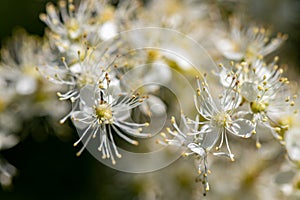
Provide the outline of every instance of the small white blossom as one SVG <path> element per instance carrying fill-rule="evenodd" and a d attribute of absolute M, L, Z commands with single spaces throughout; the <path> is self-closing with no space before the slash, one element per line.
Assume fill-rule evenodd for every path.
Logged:
<path fill-rule="evenodd" d="M 46 7 L 46 14 L 44 13 L 40 14 L 40 19 L 47 25 L 50 30 L 46 30 L 46 34 L 48 35 L 51 46 L 58 50 L 61 53 L 63 53 L 67 60 L 76 57 L 77 50 L 82 50 L 82 39 L 85 38 L 85 42 L 93 46 L 104 41 L 114 38 L 121 30 L 125 29 L 126 25 L 124 19 L 130 19 L 138 5 L 135 1 L 123 1 L 115 8 L 106 0 L 81 0 L 77 5 L 71 0 L 67 1 L 65 0 L 59 0 L 57 8 L 53 3 L 48 3 Z"/>
<path fill-rule="evenodd" d="M 121 158 L 121 156 L 114 141 L 114 135 L 117 135 L 129 143 L 134 145 L 138 145 L 138 141 L 134 140 L 127 136 L 128 135 L 134 137 L 149 137 L 149 133 L 142 133 L 142 127 L 145 127 L 149 125 L 148 123 L 138 123 L 127 121 L 130 116 L 129 111 L 134 108 L 142 104 L 147 97 L 141 96 L 137 94 L 115 94 L 114 89 L 110 87 L 110 80 L 106 76 L 107 88 L 103 88 L 100 83 L 100 88 L 89 85 L 83 87 L 80 91 L 80 104 L 81 102 L 80 110 L 72 112 L 72 118 L 76 127 L 79 129 L 83 130 L 83 133 L 78 141 L 73 145 L 75 146 L 86 137 L 87 137 L 81 150 L 76 155 L 80 155 L 90 140 L 97 137 L 100 139 L 98 149 L 102 154 L 102 159 L 110 158 L 114 165 L 116 162 L 114 156 Z"/>
<path fill-rule="evenodd" d="M 55 84 L 67 87 L 66 93 L 58 92 L 57 93 L 59 100 L 71 100 L 71 102 L 75 102 L 75 106 L 72 107 L 75 108 L 78 103 L 78 100 L 80 96 L 80 89 L 87 85 L 93 85 L 97 83 L 99 79 L 103 78 L 107 72 L 110 68 L 117 56 L 115 56 L 112 60 L 108 53 L 106 49 L 101 52 L 99 51 L 95 52 L 93 49 L 87 48 L 82 57 L 82 53 L 78 50 L 78 58 L 77 62 L 69 65 L 64 57 L 61 58 L 62 66 L 56 66 L 48 65 L 40 66 L 37 68 L 42 75 Z M 72 111 L 60 121 L 62 123 L 71 116 Z"/>
<path fill-rule="evenodd" d="M 222 152 L 217 152 L 213 155 L 228 156 L 233 162 L 234 156 L 230 150 L 228 138 L 227 134 L 229 133 L 239 137 L 246 138 L 251 136 L 255 127 L 255 125 L 249 120 L 241 118 L 237 119 L 233 119 L 232 116 L 239 105 L 240 101 L 240 96 L 237 90 L 238 83 L 236 79 L 236 74 L 229 78 L 233 79 L 232 80 L 230 85 L 223 93 L 220 97 L 218 107 L 213 99 L 209 91 L 205 76 L 203 81 L 200 82 L 199 78 L 197 78 L 197 86 L 198 84 L 197 93 L 195 96 L 195 103 L 198 113 L 208 121 L 200 122 L 191 121 L 191 123 L 198 123 L 202 125 L 200 131 L 195 131 L 194 134 L 203 134 L 203 140 L 200 145 L 205 149 L 209 151 L 214 147 L 216 143 L 220 140 L 220 144 L 216 148 L 218 151 L 222 146 L 225 141 L 228 153 Z"/>
<path fill-rule="evenodd" d="M 240 61 L 244 58 L 246 61 L 250 61 L 256 59 L 260 56 L 265 56 L 269 54 L 279 48 L 283 42 L 287 39 L 287 35 L 280 34 L 279 32 L 275 38 L 269 39 L 271 34 L 267 29 L 254 26 L 243 27 L 242 22 L 236 18 L 232 18 L 230 22 L 230 30 L 225 31 L 223 34 L 217 31 L 213 37 L 213 41 L 214 41 L 217 48 L 224 57 L 230 60 Z"/>
<path fill-rule="evenodd" d="M 293 113 L 292 109 L 289 108 L 294 106 L 294 102 L 296 97 L 291 94 L 291 88 L 287 86 L 289 83 L 288 79 L 282 76 L 284 70 L 277 65 L 278 57 L 275 57 L 272 63 L 267 64 L 261 59 L 254 60 L 252 63 L 244 62 L 232 66 L 232 69 L 227 69 L 222 65 L 220 65 L 220 71 L 219 75 L 222 85 L 228 87 L 230 83 L 230 77 L 234 70 L 238 74 L 237 79 L 239 82 L 239 92 L 243 98 L 243 102 L 241 105 L 240 111 L 234 114 L 234 118 L 246 118 L 252 121 L 257 126 L 263 125 L 263 127 L 271 130 L 271 132 L 275 138 L 281 141 L 283 139 L 280 133 L 288 128 L 286 125 L 277 123 L 279 116 L 280 116 Z M 256 129 L 253 133 L 258 132 L 257 136 L 257 147 L 260 147 L 259 136 L 265 131 Z"/>

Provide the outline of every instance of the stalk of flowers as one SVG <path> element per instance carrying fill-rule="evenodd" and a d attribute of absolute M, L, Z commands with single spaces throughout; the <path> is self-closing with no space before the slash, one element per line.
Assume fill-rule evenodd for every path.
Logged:
<path fill-rule="evenodd" d="M 193 134 L 199 130 L 199 115 L 196 116 L 195 122 L 192 128 L 190 124 L 190 120 L 186 116 L 182 114 L 181 119 L 182 126 L 179 126 L 176 122 L 175 117 L 171 117 L 171 122 L 173 129 L 166 128 L 167 133 L 174 138 L 169 138 L 166 133 L 162 132 L 161 135 L 164 139 L 162 141 L 157 139 L 157 143 L 163 145 L 173 145 L 183 147 L 185 151 L 184 150 L 183 156 L 193 156 L 198 166 L 198 175 L 196 181 L 201 183 L 203 187 L 203 194 L 205 197 L 210 188 L 207 175 L 211 173 L 208 167 L 207 156 L 208 151 L 201 146 L 203 139 L 203 135 L 199 134 Z"/>
<path fill-rule="evenodd" d="M 79 156 L 86 147 L 92 138 L 99 138 L 99 145 L 98 149 L 102 154 L 102 159 L 111 159 L 113 165 L 116 163 L 115 156 L 121 159 L 121 154 L 119 153 L 118 148 L 114 140 L 115 134 L 127 142 L 134 145 L 138 145 L 138 141 L 131 138 L 131 137 L 140 138 L 150 137 L 151 134 L 141 132 L 143 127 L 147 127 L 150 123 L 137 123 L 128 120 L 130 117 L 130 110 L 142 104 L 147 98 L 147 96 L 142 96 L 139 94 L 119 92 L 119 86 L 115 87 L 111 86 L 111 81 L 107 73 L 104 78 L 99 81 L 96 85 L 88 85 L 80 89 L 80 105 L 79 110 L 74 111 L 71 118 L 78 130 L 82 130 L 83 132 L 79 140 L 73 144 L 77 146 L 79 142 L 85 140 L 83 146 L 77 154 Z"/>
<path fill-rule="evenodd" d="M 277 33 L 279 34 L 271 39 L 272 35 L 271 31 L 265 28 L 254 25 L 246 26 L 243 25 L 241 20 L 236 17 L 232 17 L 229 22 L 229 27 L 222 27 L 219 23 L 219 29 L 212 37 L 213 42 L 214 42 L 216 47 L 223 56 L 227 59 L 236 61 L 240 61 L 244 60 L 250 62 L 256 59 L 261 56 L 265 56 L 273 52 L 279 48 L 288 37 L 286 34 Z M 219 31 L 221 26 L 222 33 Z"/>
<path fill-rule="evenodd" d="M 226 77 L 235 71 L 240 74 L 238 77 L 240 94 L 244 98 L 240 108 L 242 110 L 235 114 L 235 118 L 243 117 L 250 118 L 257 127 L 261 125 L 267 129 L 270 130 L 274 137 L 283 143 L 283 138 L 282 133 L 288 129 L 288 124 L 279 123 L 278 116 L 287 115 L 293 115 L 293 110 L 297 96 L 291 93 L 293 89 L 289 86 L 289 82 L 287 78 L 282 76 L 284 70 L 277 65 L 278 57 L 274 57 L 274 61 L 268 64 L 264 62 L 262 58 L 256 60 L 251 63 L 245 62 L 235 65 L 232 63 L 232 69 L 227 69 L 222 65 L 220 65 L 220 72 L 219 74 L 222 85 L 228 88 L 229 82 Z M 265 130 L 256 130 L 254 133 L 258 132 L 256 146 L 257 144 L 258 149 L 261 145 L 259 141 L 259 135 L 264 134 Z"/>

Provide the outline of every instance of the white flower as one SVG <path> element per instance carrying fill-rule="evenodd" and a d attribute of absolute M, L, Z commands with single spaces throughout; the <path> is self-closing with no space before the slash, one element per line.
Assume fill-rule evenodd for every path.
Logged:
<path fill-rule="evenodd" d="M 268 64 L 263 61 L 262 58 L 257 59 L 250 63 L 248 62 L 242 62 L 238 64 L 231 63 L 231 68 L 227 69 L 221 64 L 219 65 L 220 69 L 218 76 L 220 77 L 220 81 L 223 86 L 227 87 L 230 85 L 231 81 L 230 77 L 232 73 L 238 73 L 237 79 L 239 82 L 240 93 L 244 99 L 251 103 L 253 101 L 262 95 L 267 96 L 272 96 L 276 92 L 277 92 L 279 88 L 287 82 L 286 78 L 282 77 L 283 69 L 277 65 L 278 57 L 274 57 L 274 61 Z"/>
<path fill-rule="evenodd" d="M 121 156 L 114 141 L 114 135 L 117 135 L 129 143 L 134 145 L 138 145 L 138 141 L 134 140 L 127 136 L 128 135 L 134 137 L 149 137 L 150 135 L 146 133 L 141 133 L 143 127 L 150 125 L 147 123 L 138 123 L 127 121 L 130 115 L 128 111 L 142 104 L 146 98 L 142 96 L 131 94 L 133 95 L 125 94 L 115 94 L 114 89 L 109 86 L 110 81 L 106 78 L 108 83 L 107 88 L 101 88 L 88 85 L 84 87 L 80 90 L 80 96 L 81 110 L 72 112 L 72 118 L 76 127 L 81 130 L 83 130 L 83 134 L 80 138 L 74 145 L 75 146 L 86 137 L 87 137 L 81 150 L 77 154 L 79 156 L 87 145 L 91 138 L 95 138 L 98 137 L 100 141 L 98 149 L 102 154 L 102 159 L 110 158 L 113 164 L 116 162 L 114 156 L 121 158 Z"/>
<path fill-rule="evenodd" d="M 45 115 L 54 117 L 59 109 L 49 109 L 44 105 L 55 103 L 56 99 L 55 97 L 56 91 L 60 89 L 59 86 L 54 86 L 44 79 L 41 76 L 36 69 L 37 66 L 46 63 L 52 63 L 53 58 L 53 54 L 50 52 L 49 47 L 43 39 L 33 35 L 29 35 L 24 29 L 18 29 L 13 32 L 12 37 L 4 41 L 1 51 L 0 76 L 0 85 L 1 89 L 0 94 L 0 110 L 8 116 L 12 115 L 20 121 L 17 123 L 21 123 L 21 120 L 28 119 L 33 116 L 38 116 Z M 2 125 L 7 132 L 14 131 L 6 125 Z M 19 127 L 16 123 L 14 126 Z M 14 120 L 15 123 L 18 120 Z"/>
<path fill-rule="evenodd" d="M 50 30 L 46 32 L 50 40 L 50 44 L 60 52 L 66 54 L 64 55 L 67 59 L 71 59 L 76 53 L 79 48 L 82 52 L 81 46 L 83 37 L 88 44 L 94 46 L 98 43 L 108 40 L 116 36 L 118 32 L 125 28 L 124 18 L 129 19 L 137 7 L 136 2 L 130 1 L 122 1 L 115 9 L 107 0 L 83 0 L 76 4 L 72 1 L 60 0 L 56 8 L 52 3 L 47 3 L 46 10 L 47 14 L 41 14 L 40 19 L 45 23 L 46 23 Z"/>
<path fill-rule="evenodd" d="M 244 138 L 249 138 L 252 134 L 254 130 L 255 126 L 250 120 L 245 119 L 241 118 L 237 119 L 233 119 L 232 116 L 239 105 L 240 101 L 240 97 L 237 89 L 238 83 L 236 80 L 236 74 L 230 77 L 231 79 L 231 83 L 227 89 L 222 94 L 219 99 L 219 107 L 215 102 L 212 97 L 209 91 L 205 76 L 203 81 L 200 82 L 199 78 L 197 78 L 197 95 L 195 95 L 195 103 L 198 113 L 208 121 L 200 122 L 191 121 L 191 123 L 196 123 L 202 124 L 200 131 L 195 130 L 193 134 L 197 135 L 198 134 L 203 135 L 203 140 L 201 143 L 201 147 L 208 151 L 209 151 L 213 148 L 219 139 L 221 143 L 215 148 L 218 150 L 222 147 L 224 142 L 225 142 L 228 152 L 229 153 L 220 152 L 214 153 L 214 155 L 227 156 L 233 161 L 234 160 L 234 156 L 231 152 L 229 145 L 227 134 L 230 133 L 236 136 Z"/>
<path fill-rule="evenodd" d="M 251 60 L 256 59 L 260 56 L 264 56 L 269 54 L 279 48 L 283 42 L 287 39 L 287 35 L 285 35 L 278 33 L 276 38 L 269 39 L 270 35 L 269 30 L 263 29 L 265 28 L 260 28 L 255 26 L 243 27 L 242 21 L 236 18 L 232 18 L 230 22 L 230 30 L 226 31 L 223 34 L 217 31 L 213 37 L 213 41 L 214 41 L 217 48 L 223 56 L 230 60 L 240 61 L 243 59 L 251 61 Z"/>
<path fill-rule="evenodd" d="M 289 87 L 284 87 L 279 88 L 277 92 L 270 96 L 266 95 L 262 95 L 258 98 L 253 101 L 249 105 L 249 111 L 239 113 L 238 116 L 244 115 L 248 115 L 257 126 L 262 125 L 271 131 L 274 137 L 282 143 L 283 135 L 284 132 L 289 129 L 289 124 L 284 124 L 280 122 L 280 117 L 283 116 L 293 115 L 294 99 L 295 101 L 296 96 L 292 97 L 290 94 Z M 260 147 L 259 138 L 259 134 L 263 134 L 263 130 L 258 132 L 257 136 L 257 146 Z"/>
<path fill-rule="evenodd" d="M 16 93 L 20 95 L 33 95 L 39 89 L 38 83 L 41 79 L 40 75 L 36 70 L 36 66 L 40 64 L 44 63 L 48 61 L 51 62 L 52 56 L 48 48 L 48 47 L 42 39 L 36 36 L 30 35 L 23 29 L 17 29 L 13 34 L 13 36 L 5 41 L 2 49 L 1 50 L 1 63 L 2 67 L 0 80 L 3 76 L 3 79 L 10 82 L 10 86 L 8 88 L 13 86 Z"/>
<path fill-rule="evenodd" d="M 57 67 L 59 66 L 46 65 L 38 67 L 39 72 L 50 81 L 56 84 L 63 86 L 67 86 L 67 92 L 63 93 L 57 92 L 60 100 L 70 100 L 76 104 L 74 107 L 75 108 L 78 103 L 78 101 L 80 94 L 80 89 L 87 85 L 93 85 L 97 83 L 99 79 L 104 78 L 107 72 L 117 57 L 116 55 L 112 61 L 106 49 L 102 52 L 98 51 L 96 52 L 88 47 L 87 49 L 81 57 L 82 53 L 78 50 L 78 61 L 70 65 L 67 64 L 66 60 L 63 56 L 61 60 L 63 66 Z M 59 122 L 63 123 L 71 115 L 72 111 Z M 113 73 L 110 74 L 113 76 Z"/>
<path fill-rule="evenodd" d="M 230 77 L 234 72 L 238 74 L 237 79 L 239 83 L 239 92 L 243 98 L 243 103 L 241 104 L 240 111 L 234 114 L 234 118 L 245 118 L 251 120 L 257 127 L 255 133 L 257 132 L 256 139 L 257 139 L 256 144 L 258 148 L 260 147 L 259 136 L 266 132 L 265 130 L 270 130 L 274 137 L 283 143 L 282 133 L 288 129 L 288 124 L 284 124 L 280 122 L 280 116 L 287 116 L 292 115 L 295 102 L 296 96 L 292 94 L 292 89 L 288 86 L 289 82 L 287 78 L 283 77 L 283 69 L 277 65 L 278 57 L 275 57 L 272 63 L 267 64 L 261 58 L 254 61 L 252 63 L 244 62 L 235 65 L 232 62 L 232 69 L 227 69 L 222 65 L 220 65 L 219 77 L 223 86 L 228 87 L 230 83 Z M 260 127 L 264 127 L 260 131 Z"/>
<path fill-rule="evenodd" d="M 78 7 L 74 6 L 73 1 L 66 2 L 65 0 L 61 0 L 58 4 L 59 9 L 56 8 L 52 3 L 48 3 L 46 7 L 47 14 L 40 14 L 40 19 L 47 24 L 51 31 L 48 31 L 47 34 L 49 35 L 50 41 L 53 45 L 57 47 L 60 52 L 64 52 L 71 49 L 71 47 L 78 45 L 77 40 L 85 35 L 87 31 L 91 31 L 91 26 L 93 22 L 94 17 L 93 13 L 96 12 L 96 7 L 95 5 L 96 1 L 92 0 L 81 1 Z"/>
<path fill-rule="evenodd" d="M 149 1 L 147 5 L 147 9 L 143 10 L 143 12 L 139 12 L 138 19 L 134 22 L 134 26 L 139 28 L 150 27 L 159 27 L 170 28 L 174 30 L 179 31 L 190 36 L 198 41 L 200 41 L 210 30 L 210 25 L 209 20 L 205 20 L 208 14 L 209 6 L 206 2 L 192 1 L 183 1 L 165 0 L 163 4 L 158 1 Z M 156 15 L 152 13 L 160 13 Z"/>

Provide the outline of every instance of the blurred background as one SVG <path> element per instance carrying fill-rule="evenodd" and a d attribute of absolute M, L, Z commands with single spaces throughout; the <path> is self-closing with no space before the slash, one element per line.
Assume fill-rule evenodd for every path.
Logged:
<path fill-rule="evenodd" d="M 83 153 L 79 158 L 75 155 L 78 149 L 74 148 L 73 144 L 77 137 L 76 132 L 74 135 L 71 122 L 58 126 L 64 126 L 63 130 L 66 134 L 62 137 L 57 137 L 56 128 L 49 124 L 45 116 L 44 118 L 35 118 L 29 121 L 25 121 L 20 136 L 26 138 L 13 148 L 2 151 L 2 155 L 13 165 L 19 170 L 15 179 L 14 177 L 12 186 L 8 188 L 0 188 L 0 200 L 36 199 L 144 199 L 140 196 L 140 191 L 147 191 L 147 185 L 139 185 L 140 181 L 149 181 L 149 174 L 141 175 L 137 176 L 116 171 L 105 166 L 88 153 Z M 294 0 L 255 0 L 251 1 L 241 1 L 240 3 L 247 8 L 248 13 L 254 20 L 272 27 L 275 32 L 281 32 L 289 34 L 289 40 L 279 50 L 283 62 L 299 71 L 300 67 L 300 1 Z M 0 0 L 0 46 L 2 45 L 2 41 L 11 36 L 15 27 L 23 27 L 31 34 L 43 35 L 45 26 L 39 19 L 39 14 L 45 11 L 46 0 Z M 190 169 L 184 166 L 181 170 L 177 170 L 175 179 L 181 183 L 182 187 L 191 188 L 190 181 L 194 178 L 185 173 L 185 169 Z M 216 1 L 224 10 L 229 12 L 236 9 L 236 2 L 233 0 L 221 0 Z M 166 177 L 170 176 L 171 167 L 150 174 L 156 176 Z M 142 197 L 147 197 L 151 198 L 154 194 L 147 194 Z"/>

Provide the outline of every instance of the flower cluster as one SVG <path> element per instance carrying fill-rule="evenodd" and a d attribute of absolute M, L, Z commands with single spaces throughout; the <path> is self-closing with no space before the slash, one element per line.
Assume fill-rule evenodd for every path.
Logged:
<path fill-rule="evenodd" d="M 0 150 L 11 148 L 19 142 L 22 125 L 36 117 L 46 116 L 58 121 L 62 124 L 68 120 L 72 121 L 79 135 L 79 139 L 73 145 L 83 145 L 76 155 L 80 156 L 84 149 L 96 148 L 101 158 L 110 160 L 113 165 L 117 165 L 123 154 L 120 150 L 129 143 L 131 148 L 139 148 L 143 150 L 152 147 L 161 148 L 161 145 L 182 147 L 184 156 L 194 157 L 197 163 L 198 173 L 196 180 L 202 183 L 204 196 L 210 189 L 208 178 L 210 171 L 209 156 L 229 158 L 230 161 L 235 161 L 237 157 L 232 147 L 242 139 L 255 143 L 258 149 L 263 148 L 263 144 L 272 141 L 271 136 L 285 148 L 291 161 L 300 164 L 299 125 L 297 87 L 287 77 L 287 67 L 280 64 L 278 55 L 270 59 L 270 54 L 275 52 L 288 37 L 280 33 L 274 36 L 271 31 L 261 26 L 241 24 L 241 20 L 236 16 L 231 17 L 228 23 L 219 18 L 217 5 L 203 1 L 166 1 L 164 5 L 159 1 L 142 2 L 137 0 L 126 0 L 113 4 L 105 0 L 84 0 L 77 2 L 70 0 L 59 0 L 57 4 L 47 3 L 46 12 L 39 17 L 47 25 L 44 38 L 29 35 L 23 30 L 17 31 L 11 40 L 4 44 L 1 50 L 0 77 Z M 191 110 L 181 110 L 180 124 L 175 117 L 171 117 L 171 128 L 167 128 L 157 141 L 162 145 L 152 144 L 156 129 L 165 127 L 154 127 L 166 116 L 178 112 L 177 98 L 181 101 L 178 105 L 187 104 L 188 100 L 195 99 Z M 0 185 L 9 185 L 17 170 L 0 156 Z M 189 79 L 196 76 L 196 80 L 187 80 L 196 84 L 192 92 L 194 96 L 188 94 L 188 87 L 180 86 L 180 78 Z M 206 60 L 183 40 L 187 39 L 196 43 L 198 48 L 212 56 Z M 212 61 L 223 63 L 215 66 L 211 66 Z M 146 26 L 156 26 L 158 29 L 147 29 Z M 174 99 L 173 91 L 177 92 Z"/>
<path fill-rule="evenodd" d="M 184 130 L 180 130 L 173 117 L 171 121 L 174 131 L 168 128 L 168 133 L 175 138 L 171 139 L 163 133 L 164 140 L 158 142 L 164 145 L 174 145 L 187 147 L 187 152 L 183 155 L 195 155 L 199 162 L 199 179 L 202 183 L 204 187 L 204 196 L 209 189 L 208 180 L 208 171 L 207 154 L 211 153 L 216 156 L 225 156 L 234 162 L 234 155 L 231 150 L 229 143 L 229 135 L 244 138 L 249 138 L 256 137 L 256 147 L 261 149 L 261 143 L 259 138 L 266 138 L 265 134 L 270 134 L 283 145 L 286 145 L 285 138 L 287 138 L 289 143 L 288 148 L 293 148 L 294 156 L 298 155 L 296 148 L 297 142 L 292 143 L 290 138 L 292 134 L 288 134 L 291 127 L 295 127 L 295 122 L 298 111 L 296 106 L 297 98 L 296 89 L 287 78 L 283 76 L 284 68 L 277 65 L 279 58 L 275 57 L 271 63 L 265 63 L 263 56 L 272 51 L 283 41 L 279 41 L 283 37 L 279 37 L 273 40 L 271 44 L 264 43 L 264 46 L 259 46 L 262 50 L 254 50 L 258 55 L 249 54 L 248 50 L 239 53 L 237 60 L 242 60 L 236 63 L 231 61 L 229 66 L 225 67 L 223 64 L 219 64 L 219 69 L 213 72 L 223 86 L 218 96 L 210 91 L 205 73 L 202 78 L 197 77 L 197 87 L 195 93 L 195 106 L 200 119 L 193 120 L 183 115 L 181 122 L 185 125 Z M 264 31 L 257 30 L 252 32 L 257 36 L 249 35 L 248 40 L 257 40 Z M 260 44 L 259 41 L 246 43 L 242 40 L 245 49 L 251 49 L 253 45 Z M 221 52 L 226 58 L 235 59 L 225 52 L 222 49 Z M 226 152 L 221 151 L 223 144 L 226 146 Z M 186 138 L 192 136 L 192 138 Z"/>

